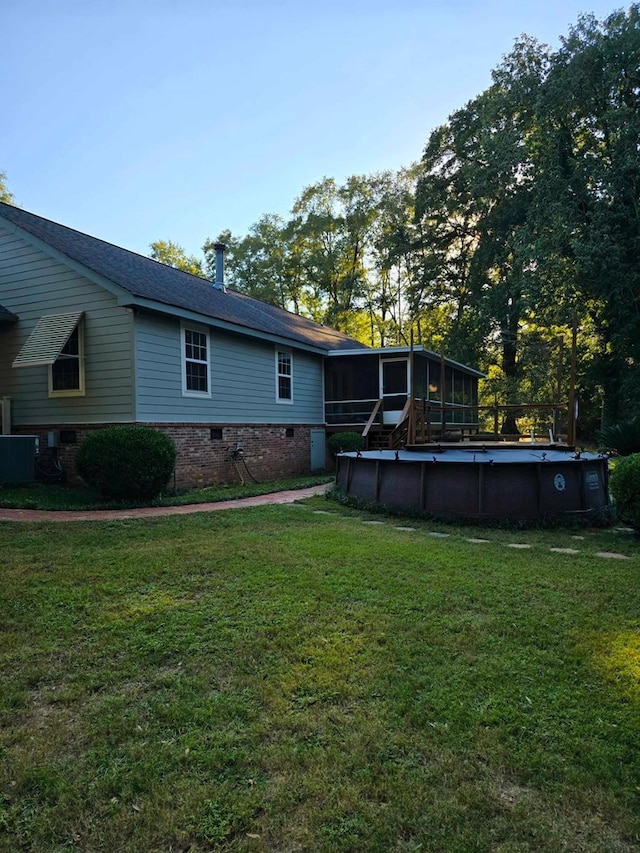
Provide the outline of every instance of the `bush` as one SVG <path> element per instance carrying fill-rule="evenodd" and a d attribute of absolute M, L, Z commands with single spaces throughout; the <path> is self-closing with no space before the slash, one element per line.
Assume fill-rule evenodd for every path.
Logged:
<path fill-rule="evenodd" d="M 79 474 L 88 485 L 96 489 L 103 497 L 120 500 L 124 499 L 148 501 L 157 496 L 167 484 L 173 472 L 176 456 L 176 449 L 173 440 L 164 433 L 147 427 L 133 426 L 103 428 L 88 435 L 80 446 L 76 460 L 76 467 Z"/>
<path fill-rule="evenodd" d="M 608 450 L 613 450 L 622 456 L 626 456 L 636 453 L 640 453 L 640 415 L 629 420 L 617 423 L 602 429 L 599 434 L 599 442 L 600 446 Z"/>
<path fill-rule="evenodd" d="M 332 434 L 329 438 L 327 443 L 329 450 L 333 456 L 341 452 L 355 451 L 364 449 L 365 445 L 365 440 L 361 434 L 354 431 L 346 431 Z"/>
<path fill-rule="evenodd" d="M 640 532 L 640 454 L 635 454 L 617 460 L 610 475 L 610 489 L 615 502 L 618 517 L 623 521 L 630 524 L 636 532 Z"/>

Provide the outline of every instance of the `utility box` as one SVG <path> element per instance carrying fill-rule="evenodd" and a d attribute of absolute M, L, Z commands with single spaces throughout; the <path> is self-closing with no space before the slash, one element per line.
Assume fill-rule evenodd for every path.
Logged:
<path fill-rule="evenodd" d="M 0 435 L 0 484 L 24 484 L 33 482 L 35 478 L 35 460 L 38 448 L 38 436 L 28 435 Z"/>

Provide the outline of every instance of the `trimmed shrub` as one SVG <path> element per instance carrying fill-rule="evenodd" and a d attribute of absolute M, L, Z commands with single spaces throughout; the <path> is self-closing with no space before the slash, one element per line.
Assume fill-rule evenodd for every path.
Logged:
<path fill-rule="evenodd" d="M 76 468 L 83 480 L 106 498 L 121 500 L 150 500 L 158 495 L 169 481 L 175 465 L 176 449 L 173 440 L 163 432 L 142 426 L 117 426 L 98 430 L 88 435 L 80 446 L 76 459 Z"/>
<path fill-rule="evenodd" d="M 364 449 L 365 445 L 365 440 L 361 434 L 354 431 L 347 431 L 332 434 L 329 438 L 327 443 L 329 450 L 333 456 L 341 452 L 355 451 Z"/>
<path fill-rule="evenodd" d="M 620 422 L 603 428 L 599 434 L 599 442 L 600 446 L 608 450 L 616 451 L 620 456 L 626 456 L 636 453 L 640 453 L 640 415 L 629 420 Z"/>
<path fill-rule="evenodd" d="M 616 510 L 619 518 L 633 527 L 636 532 L 640 532 L 640 454 L 634 454 L 624 458 L 617 459 L 610 476 L 610 490 L 615 502 Z"/>

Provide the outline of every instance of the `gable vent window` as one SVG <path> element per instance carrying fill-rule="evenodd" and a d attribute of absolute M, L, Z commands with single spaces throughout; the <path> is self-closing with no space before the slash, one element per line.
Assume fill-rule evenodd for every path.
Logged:
<path fill-rule="evenodd" d="M 183 393 L 187 396 L 210 396 L 209 375 L 209 336 L 207 332 L 183 327 L 182 332 L 183 356 Z"/>
<path fill-rule="evenodd" d="M 276 376 L 277 398 L 277 402 L 289 403 L 293 403 L 292 386 L 292 381 L 293 377 L 292 370 L 292 352 L 279 350 L 276 353 Z"/>

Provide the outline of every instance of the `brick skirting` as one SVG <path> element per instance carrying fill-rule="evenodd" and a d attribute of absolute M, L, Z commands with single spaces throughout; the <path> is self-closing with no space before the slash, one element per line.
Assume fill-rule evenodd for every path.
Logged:
<path fill-rule="evenodd" d="M 179 488 L 203 487 L 211 484 L 238 482 L 241 475 L 248 482 L 250 473 L 258 481 L 269 480 L 306 474 L 310 471 L 310 430 L 324 429 L 324 425 L 225 424 L 147 423 L 142 425 L 162 430 L 176 442 L 177 454 L 174 485 Z M 14 426 L 14 434 L 39 435 L 42 449 L 46 452 L 48 433 L 55 430 L 59 435 L 58 455 L 70 482 L 79 481 L 75 469 L 75 455 L 85 436 L 91 432 L 115 424 L 61 426 L 53 424 L 44 426 Z M 239 447 L 240 453 L 232 453 Z"/>

